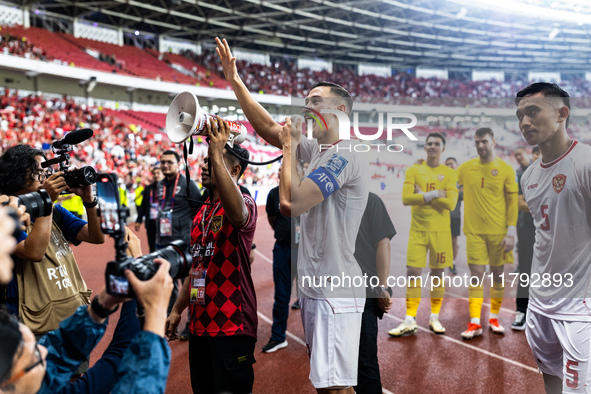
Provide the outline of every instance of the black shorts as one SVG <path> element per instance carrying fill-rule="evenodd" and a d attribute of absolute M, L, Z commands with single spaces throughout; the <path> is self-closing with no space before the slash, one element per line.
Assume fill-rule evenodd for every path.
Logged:
<path fill-rule="evenodd" d="M 190 335 L 189 342 L 189 354 L 191 381 L 193 393 L 224 393 L 243 394 L 252 393 L 253 389 L 254 375 L 253 365 L 255 361 L 254 356 L 256 338 L 246 335 L 240 335 L 220 337 L 203 337 Z"/>
<path fill-rule="evenodd" d="M 456 237 L 460 235 L 461 227 L 461 219 L 459 218 L 451 218 L 451 230 L 452 236 L 454 236 Z"/>

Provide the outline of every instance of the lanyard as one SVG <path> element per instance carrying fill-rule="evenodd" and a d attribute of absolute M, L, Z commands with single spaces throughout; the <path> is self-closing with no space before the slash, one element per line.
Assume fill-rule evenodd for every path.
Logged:
<path fill-rule="evenodd" d="M 178 183 L 180 177 L 179 174 L 177 174 L 173 191 L 171 201 L 171 206 L 170 211 L 172 211 L 174 206 L 174 203 L 175 195 Z M 166 204 L 166 184 L 164 184 L 163 189 L 162 209 L 163 212 Z"/>
<path fill-rule="evenodd" d="M 211 212 L 208 218 L 206 220 L 208 206 L 206 205 L 203 213 L 201 222 L 202 234 L 202 247 L 205 248 L 206 246 L 207 240 L 212 219 L 214 215 L 218 209 L 220 205 L 220 200 L 218 200 L 213 207 Z M 205 227 L 205 224 L 207 220 L 207 227 Z"/>

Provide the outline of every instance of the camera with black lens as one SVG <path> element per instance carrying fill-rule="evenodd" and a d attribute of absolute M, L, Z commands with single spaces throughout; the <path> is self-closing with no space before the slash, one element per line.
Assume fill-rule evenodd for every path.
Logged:
<path fill-rule="evenodd" d="M 180 279 L 188 275 L 192 262 L 188 244 L 183 241 L 173 241 L 164 248 L 153 253 L 137 258 L 126 255 L 127 245 L 125 238 L 125 220 L 128 215 L 128 208 L 120 206 L 117 176 L 113 174 L 99 173 L 96 179 L 97 193 L 102 231 L 115 239 L 116 256 L 114 261 L 108 262 L 105 274 L 107 292 L 112 296 L 134 298 L 135 295 L 131 286 L 124 275 L 125 270 L 130 269 L 142 282 L 151 279 L 158 270 L 158 265 L 153 260 L 160 257 L 170 262 L 170 274 L 173 279 Z"/>
<path fill-rule="evenodd" d="M 51 149 L 55 157 L 40 164 L 43 169 L 55 164 L 59 164 L 59 170 L 64 172 L 63 176 L 68 187 L 75 188 L 91 185 L 95 183 L 97 174 L 95 169 L 90 166 L 85 166 L 79 169 L 69 170 L 70 160 L 70 153 L 73 149 L 72 146 L 88 139 L 93 135 L 92 129 L 79 129 L 68 133 L 63 139 L 52 143 Z"/>
<path fill-rule="evenodd" d="M 19 204 L 25 207 L 25 211 L 29 214 L 32 219 L 48 216 L 51 214 L 53 207 L 53 203 L 51 197 L 47 191 L 41 188 L 40 190 L 33 192 L 17 196 Z M 9 204 L 9 200 L 1 204 L 5 206 Z"/>
<path fill-rule="evenodd" d="M 32 219 L 48 216 L 51 214 L 53 207 L 53 203 L 49 194 L 46 190 L 42 189 L 38 191 L 17 196 L 19 206 L 24 206 L 26 211 Z M 22 222 L 21 224 L 20 217 L 15 210 L 9 208 L 8 215 L 13 217 L 16 223 L 13 235 L 16 238 L 19 234 Z M 0 205 L 7 206 L 10 202 L 6 201 Z"/>
<path fill-rule="evenodd" d="M 25 206 L 25 209 L 32 219 L 48 216 L 51 214 L 53 207 L 53 203 L 51 197 L 47 191 L 43 189 L 37 191 L 17 196 L 19 201 L 19 205 Z"/>

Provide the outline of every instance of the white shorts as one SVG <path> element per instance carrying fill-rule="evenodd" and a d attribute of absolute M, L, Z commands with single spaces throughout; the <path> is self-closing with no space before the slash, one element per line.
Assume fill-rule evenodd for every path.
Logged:
<path fill-rule="evenodd" d="M 335 313 L 329 302 L 325 299 L 318 299 L 302 298 L 300 302 L 301 308 L 301 314 L 310 362 L 310 380 L 315 388 L 346 387 L 357 385 L 357 374 L 362 313 L 358 312 Z"/>
<path fill-rule="evenodd" d="M 591 347 L 591 322 L 567 321 L 548 318 L 529 309 L 527 313 L 526 324 L 526 336 L 529 344 L 539 368 L 543 373 L 559 377 L 563 382 L 563 393 L 586 393 L 591 387 L 591 365 L 590 361 Z"/>

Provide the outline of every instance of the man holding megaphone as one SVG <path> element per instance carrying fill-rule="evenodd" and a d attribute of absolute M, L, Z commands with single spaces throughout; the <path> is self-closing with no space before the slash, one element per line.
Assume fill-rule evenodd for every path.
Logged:
<path fill-rule="evenodd" d="M 193 259 L 191 272 L 184 282 L 178 298 L 166 322 L 166 333 L 169 340 L 176 339 L 182 312 L 189 306 L 190 316 L 189 356 L 192 388 L 194 393 L 251 393 L 254 379 L 253 363 L 257 329 L 257 317 L 256 296 L 251 274 L 249 257 L 257 219 L 257 207 L 252 197 L 240 191 L 236 183 L 247 167 L 248 152 L 237 144 L 227 145 L 231 133 L 229 123 L 218 117 L 205 122 L 203 135 L 207 136 L 209 142 L 208 153 L 202 171 L 202 182 L 209 192 L 209 196 L 197 213 L 191 227 L 191 252 Z"/>

